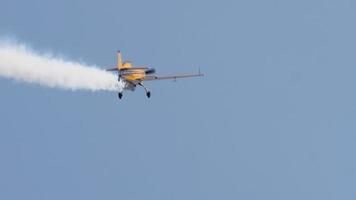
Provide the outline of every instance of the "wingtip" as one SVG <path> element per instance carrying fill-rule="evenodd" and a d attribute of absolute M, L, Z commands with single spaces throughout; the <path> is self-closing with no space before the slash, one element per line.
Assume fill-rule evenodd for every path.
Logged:
<path fill-rule="evenodd" d="M 199 77 L 200 76 L 204 76 L 203 72 L 202 74 L 200 69 L 199 67 L 198 72 Z"/>

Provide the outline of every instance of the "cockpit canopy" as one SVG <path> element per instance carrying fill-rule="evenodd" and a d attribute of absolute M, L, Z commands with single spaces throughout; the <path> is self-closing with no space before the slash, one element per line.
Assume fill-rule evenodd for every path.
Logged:
<path fill-rule="evenodd" d="M 132 68 L 132 63 L 129 61 L 125 61 L 122 65 L 123 68 Z"/>

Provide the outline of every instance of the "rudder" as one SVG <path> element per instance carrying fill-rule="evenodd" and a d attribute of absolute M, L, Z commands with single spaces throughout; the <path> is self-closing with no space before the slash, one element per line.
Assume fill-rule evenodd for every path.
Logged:
<path fill-rule="evenodd" d="M 123 67 L 122 62 L 122 56 L 121 51 L 118 51 L 117 58 L 117 66 L 118 70 L 122 69 L 122 65 Z"/>

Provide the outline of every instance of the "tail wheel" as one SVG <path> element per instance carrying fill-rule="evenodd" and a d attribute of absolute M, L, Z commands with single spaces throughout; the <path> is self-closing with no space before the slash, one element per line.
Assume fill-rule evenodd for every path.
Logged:
<path fill-rule="evenodd" d="M 151 94 L 149 90 L 146 94 L 148 98 L 150 98 Z"/>
<path fill-rule="evenodd" d="M 118 98 L 121 99 L 122 99 L 123 95 L 120 91 L 118 94 Z"/>

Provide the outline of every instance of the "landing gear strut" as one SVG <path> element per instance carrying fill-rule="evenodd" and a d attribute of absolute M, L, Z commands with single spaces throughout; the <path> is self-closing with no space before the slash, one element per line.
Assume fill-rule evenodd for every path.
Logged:
<path fill-rule="evenodd" d="M 146 95 L 149 99 L 151 95 L 150 91 L 148 91 L 146 87 L 141 83 L 138 83 L 138 85 L 139 85 L 145 89 Z"/>

